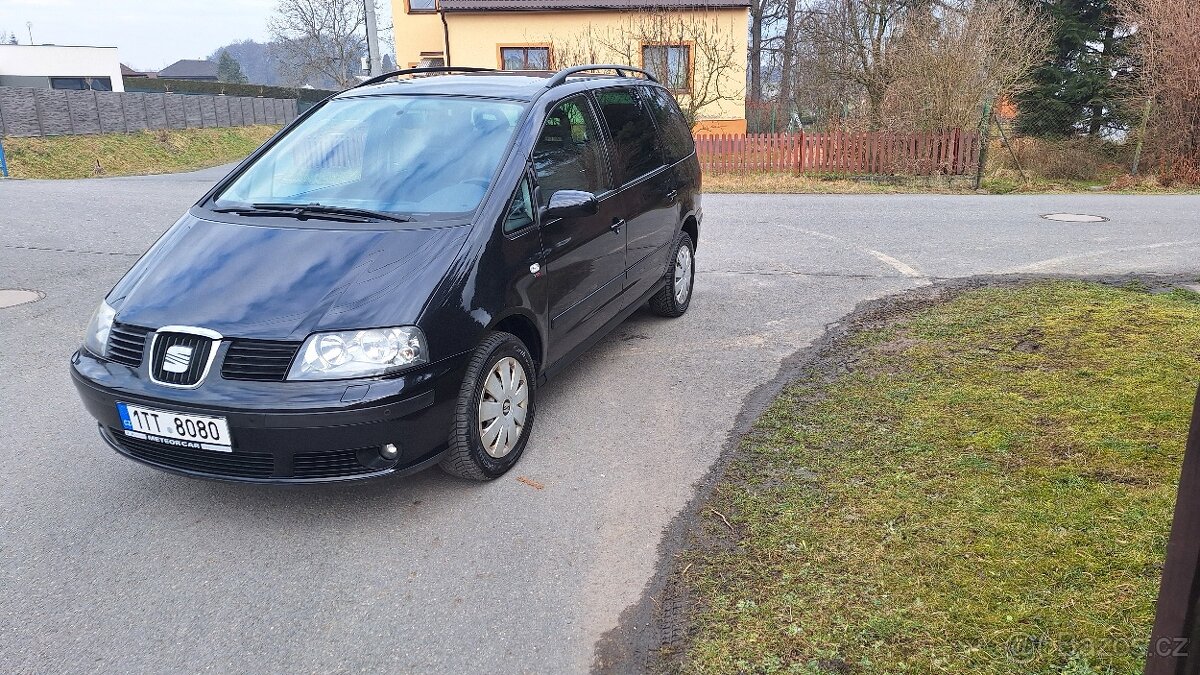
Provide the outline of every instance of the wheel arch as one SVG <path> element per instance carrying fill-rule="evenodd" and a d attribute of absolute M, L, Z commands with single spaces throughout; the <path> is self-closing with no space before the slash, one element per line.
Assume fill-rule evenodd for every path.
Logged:
<path fill-rule="evenodd" d="M 692 240 L 693 250 L 698 248 L 699 225 L 695 215 L 690 213 L 685 219 L 681 227 L 681 231 L 688 234 Z"/>
<path fill-rule="evenodd" d="M 532 317 L 518 311 L 513 311 L 494 321 L 488 329 L 511 333 L 523 342 L 533 358 L 537 369 L 540 374 L 544 367 L 545 343 L 541 333 Z"/>

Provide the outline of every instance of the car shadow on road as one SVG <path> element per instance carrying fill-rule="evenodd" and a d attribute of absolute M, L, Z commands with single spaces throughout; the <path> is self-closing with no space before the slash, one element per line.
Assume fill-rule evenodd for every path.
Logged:
<path fill-rule="evenodd" d="M 503 478 L 493 482 L 475 482 L 452 477 L 433 466 L 414 475 L 317 484 L 257 484 L 198 479 L 158 471 L 119 458 L 120 476 L 110 475 L 104 487 L 121 491 L 123 500 L 159 505 L 176 511 L 180 518 L 212 518 L 217 512 L 228 527 L 284 519 L 317 526 L 342 524 L 355 518 L 346 515 L 368 513 L 375 517 L 416 517 L 423 508 L 438 505 L 453 509 L 469 508 L 496 498 L 490 491 L 510 487 L 509 483 L 535 465 L 545 466 L 559 460 L 540 454 L 573 454 L 546 441 L 546 435 L 535 428 L 521 463 Z M 541 389 L 538 418 L 555 419 L 560 408 L 572 406 L 570 393 L 592 369 L 616 357 L 631 339 L 655 330 L 654 324 L 665 321 L 642 308 Z"/>

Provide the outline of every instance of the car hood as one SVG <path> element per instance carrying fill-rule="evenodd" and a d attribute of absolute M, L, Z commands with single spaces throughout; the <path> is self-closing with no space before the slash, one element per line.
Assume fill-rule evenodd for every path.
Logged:
<path fill-rule="evenodd" d="M 203 219 L 190 213 L 184 216 L 143 256 L 108 295 L 119 322 L 153 328 L 171 325 L 202 327 L 233 337 L 285 340 L 298 340 L 316 331 L 414 324 L 440 281 L 446 275 L 466 237 L 468 228 L 461 223 L 428 228 L 406 226 L 390 229 L 334 229 L 339 223 L 321 222 L 321 228 L 283 218 L 235 224 Z"/>

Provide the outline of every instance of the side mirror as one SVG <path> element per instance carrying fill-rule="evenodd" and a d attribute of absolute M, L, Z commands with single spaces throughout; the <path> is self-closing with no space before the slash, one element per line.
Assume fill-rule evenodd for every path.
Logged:
<path fill-rule="evenodd" d="M 577 217 L 592 215 L 598 213 L 598 202 L 594 194 L 585 191 L 571 190 L 558 190 L 552 194 L 548 205 L 542 210 L 541 215 L 545 219 Z"/>

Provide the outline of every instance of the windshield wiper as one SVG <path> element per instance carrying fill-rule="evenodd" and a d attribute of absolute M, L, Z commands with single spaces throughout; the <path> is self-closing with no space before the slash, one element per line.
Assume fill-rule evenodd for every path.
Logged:
<path fill-rule="evenodd" d="M 410 222 L 410 218 L 373 210 L 356 208 L 324 205 L 315 202 L 303 205 L 283 203 L 255 203 L 251 205 L 256 209 L 294 211 L 299 215 L 319 214 L 338 215 L 374 219 L 387 220 L 395 222 Z"/>
<path fill-rule="evenodd" d="M 255 203 L 248 207 L 231 207 L 214 209 L 222 213 L 236 213 L 244 215 L 269 215 L 292 216 L 300 218 L 322 218 L 334 220 L 344 220 L 362 222 L 384 220 L 396 222 L 411 222 L 410 218 L 372 210 L 324 205 L 317 203 L 302 204 L 286 203 Z"/>

